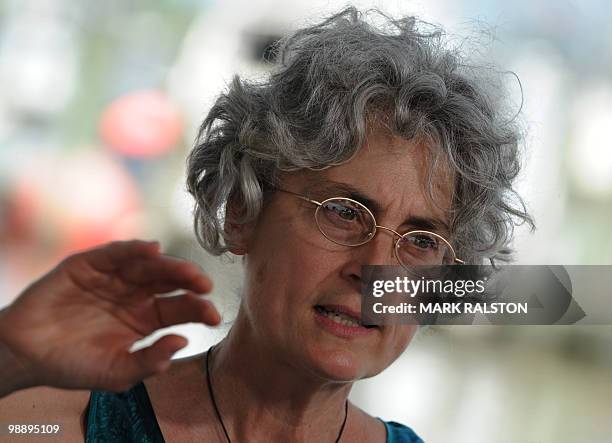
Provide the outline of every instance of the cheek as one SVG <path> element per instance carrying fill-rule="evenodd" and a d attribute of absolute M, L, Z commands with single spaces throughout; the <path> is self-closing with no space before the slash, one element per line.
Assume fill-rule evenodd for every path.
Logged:
<path fill-rule="evenodd" d="M 389 365 L 397 359 L 406 349 L 414 337 L 419 327 L 415 325 L 400 325 L 394 327 L 390 335 L 388 340 L 385 340 L 386 344 L 383 344 L 385 350 L 387 365 Z"/>
<path fill-rule="evenodd" d="M 399 339 L 397 341 L 396 350 L 399 356 L 407 347 L 410 344 L 418 330 L 419 326 L 415 325 L 403 325 L 400 329 L 399 335 Z"/>
<path fill-rule="evenodd" d="M 313 305 L 329 291 L 331 284 L 326 284 L 330 278 L 330 263 L 322 260 L 316 255 L 288 244 L 286 248 L 273 251 L 263 260 L 247 259 L 247 277 L 243 300 L 245 312 L 256 334 L 260 339 L 277 343 L 300 342 L 305 338 L 301 335 L 313 328 Z"/>
<path fill-rule="evenodd" d="M 280 250 L 271 249 L 264 260 L 252 260 L 247 265 L 247 277 L 244 295 L 246 304 L 253 320 L 264 326 L 263 321 L 276 327 L 285 319 L 289 320 L 302 310 L 316 294 L 317 283 L 321 278 L 316 261 L 304 254 L 293 254 L 291 247 Z"/>
<path fill-rule="evenodd" d="M 272 229 L 259 239 L 257 247 L 252 256 L 254 263 L 263 262 L 256 265 L 254 270 L 255 280 L 263 290 L 271 290 L 275 292 L 281 288 L 285 290 L 288 299 L 300 299 L 299 295 L 316 289 L 338 266 L 335 261 L 341 259 L 340 255 L 329 250 L 327 242 L 319 232 L 311 233 L 309 228 L 292 220 Z"/>
<path fill-rule="evenodd" d="M 283 255 L 276 254 L 273 258 L 256 266 L 249 281 L 250 290 L 246 294 L 252 294 L 257 299 L 257 303 L 265 303 L 268 311 L 278 315 L 291 315 L 300 310 L 306 305 L 310 305 L 323 289 L 324 284 L 329 274 L 329 266 L 307 254 Z"/>

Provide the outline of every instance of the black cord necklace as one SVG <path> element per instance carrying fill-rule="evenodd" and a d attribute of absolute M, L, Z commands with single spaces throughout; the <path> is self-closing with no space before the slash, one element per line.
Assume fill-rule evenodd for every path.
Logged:
<path fill-rule="evenodd" d="M 214 345 L 209 348 L 209 349 L 206 355 L 206 378 L 212 404 L 218 419 L 221 425 L 225 435 L 228 443 L 232 443 L 228 433 L 223 421 L 217 405 L 213 391 L 212 386 L 210 375 L 209 364 L 209 356 L 211 355 Z M 343 422 L 341 426 L 340 431 L 334 443 L 339 443 L 344 430 L 347 419 L 348 413 L 348 399 L 345 402 L 345 414 Z"/>

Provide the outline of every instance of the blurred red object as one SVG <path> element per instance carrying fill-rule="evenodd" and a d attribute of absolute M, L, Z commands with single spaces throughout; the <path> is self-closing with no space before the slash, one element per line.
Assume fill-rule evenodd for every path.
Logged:
<path fill-rule="evenodd" d="M 153 90 L 146 90 L 130 93 L 115 100 L 105 110 L 101 118 L 99 130 L 103 141 L 112 149 L 124 155 L 131 157 L 154 157 L 165 153 L 172 149 L 180 139 L 183 129 L 183 123 L 180 113 L 164 92 Z"/>
<path fill-rule="evenodd" d="M 139 191 L 133 179 L 121 164 L 103 152 L 85 151 L 57 157 L 41 156 L 31 163 L 15 183 L 12 199 L 12 212 L 20 214 L 22 235 L 18 238 L 23 242 L 31 242 L 37 245 L 46 245 L 60 255 L 115 239 L 135 236 L 141 233 L 141 204 Z"/>
<path fill-rule="evenodd" d="M 137 183 L 121 163 L 109 153 L 95 148 L 50 155 L 44 153 L 36 156 L 21 170 L 16 179 L 0 198 L 0 239 L 3 243 L 0 252 L 0 307 L 11 300 L 26 285 L 70 253 L 113 240 L 142 237 L 145 232 L 145 215 Z"/>

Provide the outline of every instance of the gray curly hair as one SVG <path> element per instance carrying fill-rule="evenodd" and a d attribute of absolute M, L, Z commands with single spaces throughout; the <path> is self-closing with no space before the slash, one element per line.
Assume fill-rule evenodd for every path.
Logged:
<path fill-rule="evenodd" d="M 222 227 L 228 198 L 240 207 L 240 216 L 227 221 L 244 224 L 256 219 L 274 187 L 280 172 L 304 169 L 319 170 L 351 161 L 364 142 L 367 128 L 375 122 L 383 122 L 391 133 L 409 140 L 424 139 L 437 148 L 432 168 L 443 158 L 454 174 L 454 194 L 449 216 L 453 242 L 458 253 L 467 263 L 480 264 L 486 259 L 511 261 L 510 244 L 516 224 L 528 223 L 533 230 L 535 224 L 511 185 L 520 170 L 519 146 L 522 137 L 513 117 L 507 118 L 500 101 L 491 92 L 497 85 L 476 75 L 477 69 L 468 64 L 457 49 L 448 49 L 442 30 L 411 17 L 394 20 L 377 11 L 384 23 L 376 27 L 368 23 L 365 15 L 350 7 L 316 25 L 300 30 L 282 40 L 276 48 L 277 60 L 267 81 L 247 82 L 236 76 L 226 92 L 219 97 L 202 124 L 194 148 L 188 158 L 187 188 L 195 199 L 195 230 L 198 241 L 210 253 L 218 255 L 231 248 L 231 239 Z"/>

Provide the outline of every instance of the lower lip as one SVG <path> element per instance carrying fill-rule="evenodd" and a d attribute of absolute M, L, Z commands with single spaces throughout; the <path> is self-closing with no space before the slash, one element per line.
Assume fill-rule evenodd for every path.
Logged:
<path fill-rule="evenodd" d="M 375 333 L 379 328 L 366 328 L 362 326 L 349 326 L 338 323 L 314 309 L 316 322 L 329 332 L 339 337 L 347 338 L 367 336 Z"/>

